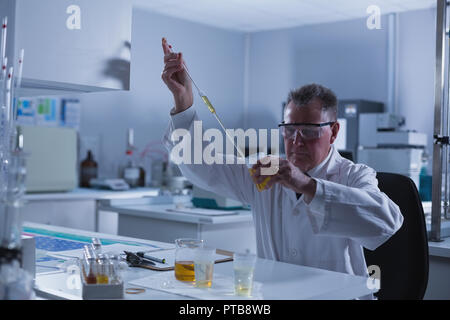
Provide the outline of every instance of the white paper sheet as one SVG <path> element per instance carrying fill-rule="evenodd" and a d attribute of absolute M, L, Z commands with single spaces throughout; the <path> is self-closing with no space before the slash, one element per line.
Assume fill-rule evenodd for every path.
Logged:
<path fill-rule="evenodd" d="M 127 284 L 134 286 L 138 286 L 179 295 L 198 299 L 213 300 L 258 300 L 263 299 L 262 288 L 262 283 L 254 281 L 252 297 L 245 297 L 234 295 L 234 278 L 220 274 L 213 274 L 212 288 L 197 288 L 191 283 L 182 282 L 175 279 L 173 271 L 167 271 L 165 272 L 160 272 L 151 276 L 131 281 Z"/>

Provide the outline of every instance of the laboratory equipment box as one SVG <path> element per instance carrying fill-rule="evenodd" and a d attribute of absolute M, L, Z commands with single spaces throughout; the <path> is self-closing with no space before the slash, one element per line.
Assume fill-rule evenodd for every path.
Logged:
<path fill-rule="evenodd" d="M 403 146 L 422 147 L 426 147 L 427 143 L 427 134 L 423 133 L 408 131 L 397 131 L 393 132 L 379 132 L 377 136 L 377 146 Z"/>
<path fill-rule="evenodd" d="M 359 161 L 357 158 L 357 150 L 359 145 L 361 145 L 359 139 L 360 123 L 359 119 L 361 114 L 368 113 L 380 113 L 384 112 L 384 103 L 365 100 L 339 100 L 338 107 L 338 120 L 341 126 L 340 132 L 335 143 L 338 147 L 339 150 L 344 150 L 351 152 L 355 161 Z"/>
<path fill-rule="evenodd" d="M 419 176 L 422 164 L 422 157 L 424 149 L 418 148 L 406 148 L 366 148 L 358 150 L 358 161 L 367 165 L 379 172 L 388 172 L 401 174 L 410 177 L 415 183 L 419 190 L 420 182 Z"/>
<path fill-rule="evenodd" d="M 27 192 L 57 192 L 70 191 L 76 188 L 78 184 L 77 165 L 77 134 L 75 129 L 68 128 L 29 126 L 21 126 L 24 138 L 24 151 L 28 154 L 26 166 L 27 172 L 26 186 Z"/>
<path fill-rule="evenodd" d="M 22 87 L 18 92 L 20 96 L 28 96 L 66 92 L 90 92 L 112 90 L 129 90 L 130 70 L 131 28 L 132 10 L 131 1 L 125 0 L 0 0 L 0 18 L 7 17 L 7 48 L 8 66 L 16 65 L 22 48 L 25 52 Z"/>

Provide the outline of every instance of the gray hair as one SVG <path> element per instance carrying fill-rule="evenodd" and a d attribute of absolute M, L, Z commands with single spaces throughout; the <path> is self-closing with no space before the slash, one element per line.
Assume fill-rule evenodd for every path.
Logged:
<path fill-rule="evenodd" d="M 301 107 L 310 103 L 314 98 L 318 98 L 322 103 L 322 112 L 327 112 L 336 120 L 337 116 L 338 106 L 338 101 L 336 96 L 332 90 L 321 85 L 313 83 L 306 85 L 294 90 L 290 91 L 287 100 L 286 105 L 292 101 L 296 106 Z"/>

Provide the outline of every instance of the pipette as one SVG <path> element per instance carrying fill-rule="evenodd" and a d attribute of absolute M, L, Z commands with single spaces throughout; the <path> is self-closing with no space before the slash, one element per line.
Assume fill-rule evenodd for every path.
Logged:
<path fill-rule="evenodd" d="M 21 49 L 19 58 L 18 63 L 18 75 L 15 84 L 15 88 L 20 88 L 21 86 L 23 71 L 24 53 L 25 53 L 24 49 Z"/>
<path fill-rule="evenodd" d="M 8 62 L 7 63 L 8 59 L 7 57 L 4 57 L 2 61 L 1 74 L 2 77 L 0 79 L 6 79 L 6 75 Z"/>
<path fill-rule="evenodd" d="M 197 85 L 189 73 L 186 66 L 183 61 L 184 70 L 195 87 L 199 95 L 211 113 L 213 114 L 229 140 L 237 151 L 239 155 L 244 161 L 245 157 L 241 150 L 237 147 L 233 138 L 229 134 L 225 128 L 222 122 L 219 118 L 215 109 L 210 101 L 206 95 Z M 261 183 L 257 185 L 258 191 L 262 191 L 266 185 L 269 181 L 271 177 L 269 176 Z M 254 175 L 255 169 L 249 168 L 250 175 Z M 173 53 L 171 45 L 168 45 L 170 53 Z M 164 37 L 163 40 L 164 42 L 168 42 Z"/>
<path fill-rule="evenodd" d="M 239 155 L 242 159 L 245 159 L 245 157 L 241 150 L 237 147 L 235 143 L 233 138 L 230 137 L 222 122 L 218 116 L 215 109 L 210 101 L 206 95 L 197 85 L 189 73 L 186 66 L 183 61 L 184 69 L 185 71 L 191 81 L 197 90 L 198 93 L 202 100 L 205 104 L 209 110 L 215 117 L 219 124 L 221 126 L 227 137 L 232 143 L 234 147 L 237 151 Z M 169 49 L 171 53 L 173 53 L 171 44 L 170 46 L 169 44 Z M 164 37 L 162 41 L 167 41 Z"/>
<path fill-rule="evenodd" d="M 1 60 L 0 61 L 4 61 L 4 59 L 6 56 L 6 46 L 7 28 L 7 22 L 8 18 L 6 17 L 5 16 L 2 20 L 2 26 L 0 50 L 0 56 Z"/>
<path fill-rule="evenodd" d="M 11 102 L 12 96 L 12 91 L 13 71 L 14 67 L 10 67 L 6 81 L 6 91 L 5 95 L 6 99 L 6 109 L 7 113 L 6 116 L 6 120 L 10 122 L 10 124 L 11 124 L 13 112 L 12 107 L 12 100 Z"/>

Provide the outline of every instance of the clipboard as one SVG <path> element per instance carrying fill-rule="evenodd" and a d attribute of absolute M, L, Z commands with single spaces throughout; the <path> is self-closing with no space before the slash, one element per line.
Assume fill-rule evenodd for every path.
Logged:
<path fill-rule="evenodd" d="M 216 254 L 218 254 L 226 257 L 218 259 L 215 260 L 215 264 L 220 263 L 226 262 L 233 261 L 233 252 L 220 249 L 216 249 Z M 140 266 L 135 266 L 133 267 L 139 268 L 143 268 L 156 271 L 167 271 L 174 270 L 174 266 L 170 265 L 171 266 L 164 267 L 156 265 L 138 265 Z"/>

